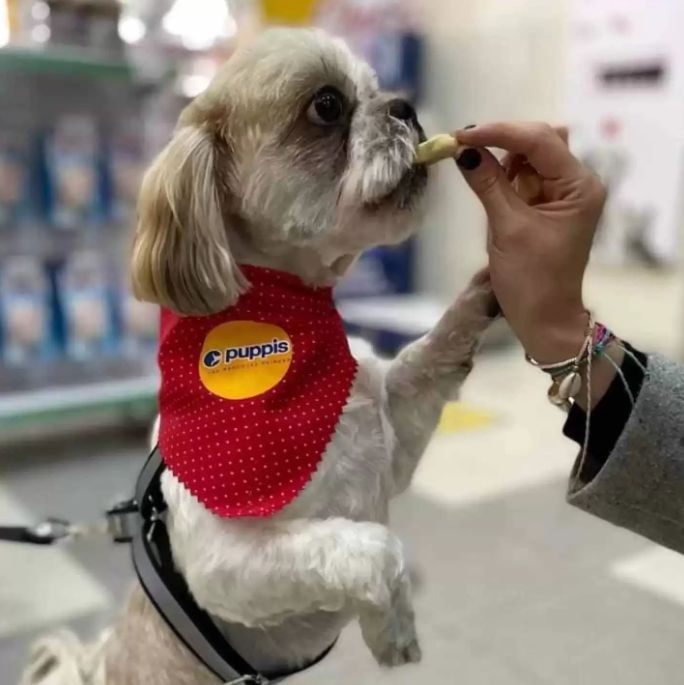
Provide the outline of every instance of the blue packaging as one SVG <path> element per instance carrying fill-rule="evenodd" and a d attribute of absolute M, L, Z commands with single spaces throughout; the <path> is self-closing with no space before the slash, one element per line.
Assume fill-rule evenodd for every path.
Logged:
<path fill-rule="evenodd" d="M 16 132 L 4 131 L 0 133 L 0 232 L 22 223 L 27 217 L 31 204 L 30 200 L 31 188 L 31 162 L 32 158 L 30 142 L 25 136 L 17 136 Z"/>
<path fill-rule="evenodd" d="M 51 287 L 46 269 L 42 263 L 31 257 L 13 257 L 5 260 L 0 266 L 0 353 L 3 362 L 10 366 L 23 366 L 52 359 L 57 353 L 54 326 Z"/>
<path fill-rule="evenodd" d="M 95 251 L 76 252 L 58 267 L 56 274 L 56 282 L 58 306 L 62 325 L 62 332 L 66 354 L 69 358 L 80 361 L 115 353 L 118 347 L 118 336 L 115 307 L 115 289 L 112 266 L 103 255 Z"/>
<path fill-rule="evenodd" d="M 122 293 L 122 300 L 121 315 L 124 353 L 131 357 L 146 357 L 155 358 L 158 347 L 159 324 L 160 310 L 156 305 L 136 300 L 130 291 L 126 290 Z"/>
<path fill-rule="evenodd" d="M 422 36 L 416 32 L 391 30 L 378 32 L 372 45 L 369 61 L 377 73 L 379 82 L 382 88 L 388 91 L 398 93 L 412 102 L 416 106 L 420 103 L 421 97 L 422 73 L 424 42 Z"/>
<path fill-rule="evenodd" d="M 414 240 L 410 240 L 400 245 L 396 246 L 379 247 L 363 253 L 346 276 L 338 285 L 335 293 L 338 300 L 352 298 L 407 294 L 414 292 L 415 288 L 414 278 L 415 264 L 415 245 Z"/>
<path fill-rule="evenodd" d="M 129 223 L 135 215 L 137 200 L 145 167 L 144 144 L 140 119 L 131 116 L 121 118 L 108 145 L 110 190 L 110 198 L 111 216 L 114 221 L 121 223 Z"/>
<path fill-rule="evenodd" d="M 46 161 L 49 191 L 48 199 L 51 221 L 56 228 L 63 230 L 76 230 L 101 222 L 104 214 L 103 159 L 100 149 L 99 138 L 96 124 L 89 116 L 71 115 L 60 118 L 48 138 L 46 153 Z"/>

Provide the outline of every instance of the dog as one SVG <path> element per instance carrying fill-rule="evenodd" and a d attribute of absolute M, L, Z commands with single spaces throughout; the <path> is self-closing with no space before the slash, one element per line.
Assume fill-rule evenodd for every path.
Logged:
<path fill-rule="evenodd" d="M 251 289 L 246 265 L 292 274 L 312 288 L 331 288 L 347 273 L 361 253 L 376 246 L 397 244 L 411 236 L 422 216 L 428 180 L 427 168 L 414 164 L 416 145 L 425 138 L 412 105 L 380 90 L 373 70 L 342 43 L 315 29 L 271 29 L 230 57 L 206 91 L 184 109 L 175 135 L 148 170 L 142 185 L 131 269 L 135 296 L 181 315 L 207 317 L 231 308 Z M 359 361 L 350 392 L 328 445 L 310 481 L 287 506 L 272 516 L 225 519 L 210 512 L 169 469 L 161 484 L 169 510 L 168 527 L 174 560 L 199 605 L 208 612 L 241 656 L 265 675 L 297 669 L 314 661 L 329 648 L 346 625 L 358 618 L 365 643 L 379 664 L 392 668 L 421 660 L 411 596 L 410 581 L 401 541 L 388 527 L 388 503 L 407 489 L 448 401 L 455 399 L 470 370 L 481 337 L 492 321 L 494 297 L 487 272 L 482 271 L 431 331 L 388 362 L 366 355 Z M 175 637 L 140 588 L 136 586 L 117 625 L 91 649 L 53 640 L 36 649 L 29 682 L 68 685 L 96 682 L 108 685 L 215 685 L 216 680 Z"/>

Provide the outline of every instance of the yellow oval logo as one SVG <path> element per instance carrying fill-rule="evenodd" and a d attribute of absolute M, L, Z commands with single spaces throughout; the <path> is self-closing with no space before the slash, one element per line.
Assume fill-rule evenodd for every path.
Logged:
<path fill-rule="evenodd" d="M 292 360 L 292 342 L 287 333 L 278 326 L 250 321 L 235 321 L 222 324 L 213 329 L 205 339 L 199 363 L 199 374 L 202 383 L 210 392 L 225 399 L 238 400 L 253 398 L 270 390 L 280 382 L 289 370 Z"/>

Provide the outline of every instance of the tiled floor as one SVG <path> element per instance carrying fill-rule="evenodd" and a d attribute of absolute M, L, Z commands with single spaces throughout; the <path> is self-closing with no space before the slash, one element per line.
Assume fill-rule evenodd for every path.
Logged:
<path fill-rule="evenodd" d="M 332 655 L 313 671 L 291 679 L 291 683 L 312 684 L 451 682 L 481 685 L 681 685 L 684 631 L 684 560 L 572 509 L 564 503 L 565 479 L 576 449 L 560 436 L 561 417 L 545 404 L 545 381 L 534 374 L 516 352 L 483 359 L 467 388 L 464 400 L 472 410 L 483 410 L 493 418 L 488 426 L 437 436 L 417 476 L 413 491 L 395 504 L 394 525 L 405 539 L 419 577 L 416 604 L 425 657 L 422 666 L 381 674 L 362 645 L 356 628 L 350 629 Z M 26 648 L 35 637 L 55 625 L 70 623 L 84 636 L 93 635 L 117 607 L 131 576 L 127 549 L 98 542 L 82 542 L 64 549 L 21 551 L 0 547 L 0 685 L 15 685 Z M 78 444 L 53 445 L 40 456 L 33 450 L 3 458 L 0 497 L 0 519 L 58 513 L 78 520 L 94 516 L 117 496 L 126 494 L 144 455 L 144 439 L 111 436 L 105 440 L 80 440 Z"/>

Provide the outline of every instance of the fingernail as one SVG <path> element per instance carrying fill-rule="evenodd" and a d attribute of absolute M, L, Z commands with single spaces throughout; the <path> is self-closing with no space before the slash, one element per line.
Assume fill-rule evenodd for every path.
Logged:
<path fill-rule="evenodd" d="M 465 126 L 463 130 L 466 130 L 473 129 L 477 126 L 473 124 L 471 125 Z"/>
<path fill-rule="evenodd" d="M 481 154 L 476 148 L 467 148 L 461 152 L 456 161 L 460 168 L 467 171 L 472 171 L 478 168 L 483 160 Z"/>

